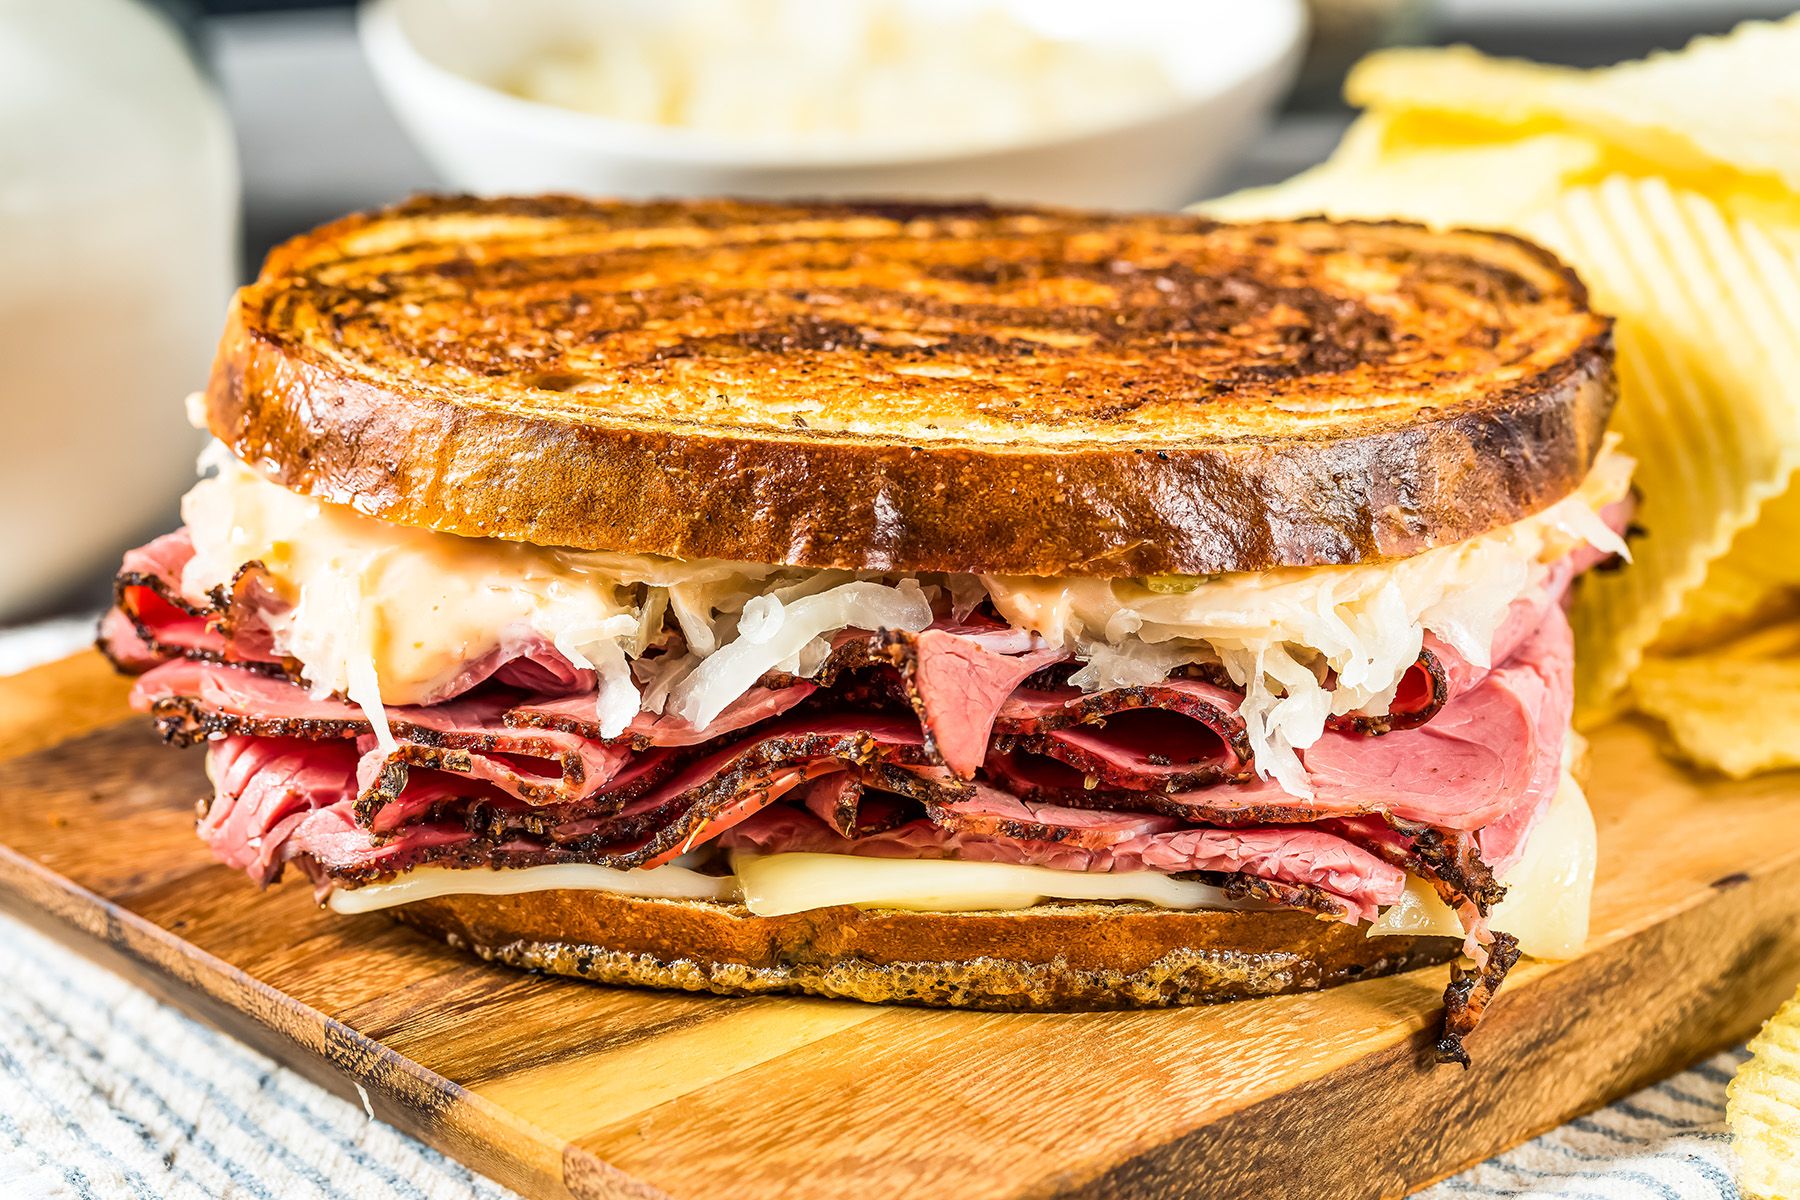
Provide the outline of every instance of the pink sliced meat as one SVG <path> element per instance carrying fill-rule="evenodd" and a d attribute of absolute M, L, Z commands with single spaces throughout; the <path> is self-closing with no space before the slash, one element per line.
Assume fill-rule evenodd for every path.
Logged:
<path fill-rule="evenodd" d="M 154 714 L 170 736 L 189 741 L 217 734 L 260 734 L 277 738 L 353 739 L 362 756 L 353 784 L 355 818 L 376 833 L 392 833 L 457 799 L 492 805 L 498 823 L 568 836 L 571 824 L 588 836 L 603 829 L 601 819 L 676 767 L 671 748 L 606 744 L 558 729 L 510 726 L 503 696 L 466 697 L 428 708 L 389 708 L 389 726 L 399 743 L 393 752 L 381 752 L 359 707 L 332 699 L 315 700 L 288 681 L 203 662 L 173 659 L 140 678 L 133 692 L 133 704 Z M 769 731 L 787 747 L 836 744 L 849 734 L 863 732 L 923 763 L 922 738 L 915 723 L 902 717 L 850 717 L 794 719 Z M 657 792 L 652 808 L 679 798 L 746 752 L 741 744 L 715 752 L 683 772 L 680 785 Z M 737 713 L 743 719 L 756 719 L 769 706 L 753 696 Z M 794 777 L 771 778 L 777 794 L 806 774 L 803 768 Z M 539 820 L 507 819 L 530 807 L 547 810 Z M 678 727 L 673 742 L 692 742 L 690 732 Z M 660 731 L 641 731 L 646 740 Z"/>
<path fill-rule="evenodd" d="M 1572 704 L 1572 636 L 1561 610 L 1552 606 L 1541 626 L 1502 667 L 1487 673 L 1476 687 L 1452 701 L 1429 725 L 1373 737 L 1331 729 L 1300 755 L 1314 796 L 1309 802 L 1291 796 L 1272 780 L 1254 779 L 1185 791 L 1158 793 L 1159 772 L 1145 770 L 1135 775 L 1143 807 L 1211 822 L 1302 821 L 1376 813 L 1456 832 L 1472 832 L 1501 821 L 1520 808 L 1536 809 L 1555 793 Z M 990 758 L 987 772 L 1017 793 L 1068 804 L 1086 784 L 1078 769 L 1049 756 L 1018 749 Z M 1109 784 L 1131 779 L 1132 762 L 1124 755 L 1111 757 Z"/>
<path fill-rule="evenodd" d="M 201 598 L 184 593 L 181 584 L 182 573 L 195 552 L 186 529 L 180 529 L 126 553 L 114 581 L 115 607 L 137 631 L 139 641 L 159 658 L 185 657 L 251 665 L 276 672 L 290 667 L 274 650 L 266 615 L 286 608 L 257 562 L 243 565 L 229 582 Z M 143 669 L 143 659 L 114 658 L 115 663 L 128 672 Z M 101 638 L 101 650 L 111 653 L 112 639 Z"/>
<path fill-rule="evenodd" d="M 1454 656 L 1454 652 L 1427 633 L 1424 646 L 1414 664 L 1404 672 L 1384 713 L 1355 712 L 1328 716 L 1326 723 L 1328 729 L 1373 736 L 1422 726 L 1434 718 L 1449 701 L 1455 690 L 1444 663 L 1445 654 Z M 1456 661 L 1467 666 L 1459 656 Z"/>
<path fill-rule="evenodd" d="M 217 660 L 225 657 L 225 638 L 208 624 L 215 613 L 209 601 L 183 596 L 180 587 L 181 574 L 195 552 L 189 534 L 184 527 L 125 553 L 115 581 L 116 607 L 134 624 L 144 642 L 162 655 L 193 654 Z"/>
<path fill-rule="evenodd" d="M 1030 757 L 1052 760 L 1069 771 L 1052 770 L 1040 786 L 1065 797 L 1076 789 L 1090 790 L 1099 785 L 1141 791 L 1176 791 L 1249 776 L 1250 752 L 1243 724 L 1237 713 L 1241 696 L 1203 680 L 1172 678 L 1160 684 L 1084 693 L 1072 687 L 1019 689 L 1001 709 L 995 725 L 1002 735 L 988 761 L 990 773 L 1016 777 L 1025 774 Z"/>
<path fill-rule="evenodd" d="M 1064 763 L 1086 778 L 1108 787 L 1135 790 L 1171 791 L 1207 786 L 1236 777 L 1247 768 L 1214 733 L 1184 717 L 1158 708 L 1130 711 L 1108 719 L 1103 727 L 1073 726 L 1046 734 L 1017 739 L 1014 745 Z"/>
<path fill-rule="evenodd" d="M 377 833 L 390 833 L 441 806 L 448 799 L 490 801 L 530 810 L 611 809 L 626 796 L 672 771 L 677 764 L 666 749 L 637 754 L 588 742 L 573 750 L 543 745 L 535 739 L 515 741 L 505 735 L 461 734 L 449 738 L 466 744 L 449 747 L 402 740 L 393 751 L 382 751 L 370 737 L 358 740 L 356 819 Z"/>
<path fill-rule="evenodd" d="M 449 821 L 410 825 L 402 836 L 378 840 L 355 822 L 349 803 L 340 803 L 308 813 L 289 834 L 284 848 L 288 858 L 313 873 L 324 873 L 330 877 L 367 880 L 391 876 L 422 864 L 466 867 L 508 865 L 496 848 L 480 845 L 469 831 Z M 535 865 L 539 862 L 570 861 L 569 857 L 542 853 L 534 858 L 522 858 L 515 865 Z"/>
<path fill-rule="evenodd" d="M 195 659 L 177 658 L 163 661 L 136 680 L 130 695 L 131 706 L 156 718 L 165 735 L 183 743 L 219 733 L 267 735 L 274 737 L 353 738 L 371 730 L 360 707 L 335 698 L 313 699 L 305 688 L 281 677 Z"/>
<path fill-rule="evenodd" d="M 490 681 L 503 686 L 548 697 L 582 693 L 592 696 L 598 676 L 591 669 L 577 667 L 546 639 L 535 634 L 504 635 L 500 646 L 463 665 L 419 699 L 419 705 L 429 705 L 463 696 Z"/>
<path fill-rule="evenodd" d="M 1074 807 L 1152 812 L 1182 819 L 1185 823 L 1240 826 L 1259 823 L 1309 821 L 1318 818 L 1322 813 L 1283 791 L 1277 784 L 1252 777 L 1228 780 L 1185 791 L 1159 791 L 1146 778 L 1133 787 L 1104 786 L 1097 777 L 1056 758 L 1014 745 L 1011 749 L 993 752 L 984 766 L 984 778 L 1005 790 L 1030 801 Z"/>
<path fill-rule="evenodd" d="M 854 837 L 864 830 L 860 819 L 862 806 L 863 790 L 856 776 L 847 772 L 839 772 L 813 779 L 795 793 L 799 804 L 843 836 Z"/>
<path fill-rule="evenodd" d="M 416 822 L 391 837 L 376 835 L 356 822 L 354 808 L 356 755 L 350 742 L 226 735 L 208 743 L 209 770 L 217 787 L 198 830 L 220 862 L 245 871 L 259 884 L 272 883 L 290 861 L 318 877 L 343 882 L 360 882 L 431 862 L 461 866 L 504 865 L 503 852 L 518 855 L 517 866 L 539 861 L 573 861 L 571 856 L 518 843 L 482 844 L 462 823 L 440 820 Z"/>
<path fill-rule="evenodd" d="M 137 674 L 147 671 L 165 661 L 165 655 L 147 642 L 124 611 L 116 607 L 108 610 L 101 619 L 96 638 L 96 647 L 122 671 L 128 674 Z"/>
<path fill-rule="evenodd" d="M 1539 627 L 1504 665 L 1488 673 L 1478 686 L 1451 702 L 1430 725 L 1373 739 L 1331 732 L 1301 755 L 1317 806 L 1326 812 L 1378 812 L 1454 831 L 1473 831 L 1493 823 L 1520 807 L 1535 807 L 1555 792 L 1572 705 L 1572 633 L 1560 609 L 1552 607 Z"/>
<path fill-rule="evenodd" d="M 219 792 L 209 812 L 215 854 L 266 881 L 288 857 L 311 853 L 305 842 L 293 841 L 283 853 L 271 842 L 301 829 L 304 814 L 329 808 L 335 857 L 313 856 L 320 864 L 351 863 L 361 872 L 391 860 L 375 853 L 393 841 L 416 847 L 424 835 L 432 848 L 461 862 L 585 861 L 623 868 L 658 865 L 708 841 L 802 785 L 826 775 L 898 763 L 924 767 L 923 738 L 911 719 L 852 713 L 830 720 L 795 721 L 703 756 L 635 795 L 615 812 L 595 817 L 561 813 L 556 823 L 538 830 L 540 841 L 501 841 L 483 836 L 481 823 L 462 820 L 447 810 L 474 804 L 516 805 L 518 799 L 494 778 L 445 774 L 440 768 L 417 772 L 419 794 L 406 785 L 374 813 L 363 812 L 369 793 L 366 779 L 359 784 L 355 744 L 341 740 L 223 736 L 208 744 Z M 383 821 L 385 807 L 411 805 L 407 821 Z"/>
<path fill-rule="evenodd" d="M 151 713 L 167 737 L 182 743 L 218 734 L 253 734 L 287 738 L 356 739 L 363 755 L 359 769 L 358 819 L 372 825 L 381 809 L 401 797 L 413 767 L 445 771 L 491 785 L 528 804 L 552 804 L 600 794 L 633 757 L 628 746 L 605 744 L 555 729 L 516 729 L 503 721 L 510 701 L 500 693 L 465 698 L 427 707 L 396 706 L 387 710 L 388 725 L 398 745 L 390 752 L 376 751 L 373 730 L 360 708 L 332 698 L 312 699 L 302 688 L 286 680 L 201 661 L 171 660 L 141 677 L 131 693 L 133 706 Z"/>
<path fill-rule="evenodd" d="M 903 718 L 866 714 L 785 718 L 758 730 L 754 736 L 699 758 L 636 803 L 638 807 L 667 813 L 671 822 L 652 835 L 653 850 L 641 865 L 658 865 L 710 840 L 793 789 L 827 774 L 897 763 L 919 765 L 925 760 L 922 736 L 914 723 Z"/>
<path fill-rule="evenodd" d="M 924 806 L 931 822 L 950 833 L 1058 843 L 1088 849 L 1106 849 L 1155 833 L 1171 832 L 1181 825 L 1176 819 L 1154 814 L 1076 808 L 1028 802 L 992 786 L 976 784 L 966 797 L 926 802 Z"/>
<path fill-rule="evenodd" d="M 798 804 L 846 838 L 852 838 L 888 831 L 916 818 L 919 806 L 892 792 L 870 790 L 864 786 L 863 773 L 846 771 L 820 777 L 807 783 L 795 793 Z"/>
<path fill-rule="evenodd" d="M 1271 780 L 1250 779 L 1183 791 L 1159 791 L 1168 768 L 1141 769 L 1128 754 L 1110 753 L 1104 778 L 1093 772 L 1100 759 L 1053 754 L 1042 740 L 1023 739 L 989 757 L 985 775 L 1013 793 L 1036 801 L 1081 806 L 1125 804 L 1201 823 L 1295 822 L 1376 813 L 1456 832 L 1481 831 L 1482 852 L 1504 864 L 1515 857 L 1531 824 L 1556 791 L 1572 698 L 1572 642 L 1566 618 L 1552 605 L 1539 627 L 1505 664 L 1448 705 L 1430 725 L 1376 737 L 1331 730 L 1300 756 L 1315 794 L 1310 802 L 1296 799 Z M 1111 786 L 1136 797 L 1107 794 Z M 1104 748 L 1105 728 L 1094 745 Z"/>
<path fill-rule="evenodd" d="M 287 840 L 312 811 L 338 804 L 346 808 L 353 793 L 356 757 L 353 747 L 341 742 L 318 742 L 272 737 L 225 737 L 209 746 L 209 764 L 218 792 L 199 823 L 198 832 L 219 860 L 265 885 L 277 877 L 288 858 Z"/>
<path fill-rule="evenodd" d="M 801 681 L 780 686 L 756 686 L 730 703 L 708 726 L 700 730 L 674 714 L 639 713 L 621 737 L 636 745 L 672 747 L 700 745 L 709 740 L 737 732 L 790 711 L 818 690 L 815 684 Z M 600 737 L 595 698 L 591 693 L 544 701 L 532 701 L 510 708 L 504 717 L 508 725 L 558 729 L 595 739 Z"/>
<path fill-rule="evenodd" d="M 1561 604 L 1578 569 L 1577 556 L 1570 555 L 1553 564 L 1537 587 L 1512 601 L 1492 640 L 1488 660 L 1492 666 L 1477 666 L 1433 632 L 1425 632 L 1419 660 L 1404 674 L 1386 714 L 1377 717 L 1359 713 L 1332 716 L 1327 724 L 1334 729 L 1367 734 L 1377 734 L 1416 728 L 1432 720 L 1450 701 L 1477 686 L 1494 666 L 1506 664 L 1542 625 L 1551 609 Z"/>
<path fill-rule="evenodd" d="M 1536 635 L 1521 647 L 1513 660 L 1520 668 L 1534 671 L 1540 681 L 1541 702 L 1532 727 L 1529 756 L 1532 769 L 1519 801 L 1513 808 L 1479 830 L 1475 837 L 1482 857 L 1496 873 L 1503 873 L 1521 857 L 1530 834 L 1542 817 L 1561 786 L 1564 750 L 1573 711 L 1573 641 L 1570 627 L 1560 608 L 1553 609 Z"/>
<path fill-rule="evenodd" d="M 1302 819 L 1375 812 L 1464 832 L 1493 825 L 1518 807 L 1536 809 L 1554 792 L 1568 705 L 1568 630 L 1554 607 L 1538 632 L 1508 663 L 1450 706 L 1430 726 L 1374 739 L 1330 732 L 1302 756 L 1317 793 L 1313 802 L 1301 807 L 1266 783 L 1166 792 L 1159 811 L 1192 819 L 1233 820 Z M 372 825 L 383 806 L 401 799 L 408 771 L 418 768 L 450 772 L 533 805 L 557 805 L 602 794 L 630 759 L 629 753 L 562 730 L 510 726 L 503 701 L 471 698 L 423 709 L 395 708 L 389 719 L 402 748 L 364 763 L 359 816 Z M 313 700 L 292 683 L 214 664 L 179 660 L 160 666 L 140 680 L 135 701 L 191 735 L 258 732 L 280 737 L 367 737 L 360 710 L 337 700 Z M 1129 725 L 1134 721 L 1187 721 L 1186 735 L 1211 729 L 1163 708 L 1114 712 L 1106 725 L 1075 724 L 1028 736 L 1049 739 L 1044 758 L 1103 776 L 1107 784 L 1155 792 L 1198 760 L 1183 761 L 1175 738 Z M 1016 786 L 1024 772 L 1016 769 L 1003 781 L 1039 804 L 1062 799 Z M 1501 857 L 1517 847 L 1496 842 L 1510 826 L 1499 826 L 1482 848 Z M 809 715 L 783 728 L 819 730 L 821 717 Z M 422 808 L 414 803 L 381 824 L 389 828 Z M 1075 707 L 1091 715 L 1104 696 L 1083 698 Z M 1205 693 L 1205 684 L 1166 687 L 1189 696 Z M 1017 703 L 1009 719 L 1024 721 Z M 1036 727 L 1045 728 L 1040 701 Z"/>
<path fill-rule="evenodd" d="M 933 753 L 958 777 L 970 780 L 981 766 L 1000 710 L 1020 684 L 1038 671 L 1069 658 L 1065 651 L 1018 637 L 1020 631 L 933 627 L 917 634 L 891 634 L 890 647 L 900 667 L 908 698 L 920 718 Z M 1024 646 L 1022 652 L 1008 655 L 988 646 Z"/>
<path fill-rule="evenodd" d="M 1200 679 L 1172 678 L 1157 684 L 1087 692 L 1068 686 L 1053 688 L 1021 688 L 1011 695 L 996 717 L 995 730 L 1002 735 L 1036 735 L 1082 724 L 1092 724 L 1119 714 L 1143 710 L 1156 710 L 1177 714 L 1200 724 L 1222 743 L 1235 759 L 1248 760 L 1249 751 L 1241 719 L 1236 715 L 1243 699 L 1239 693 Z"/>
<path fill-rule="evenodd" d="M 183 573 L 193 558 L 195 552 L 190 533 L 184 526 L 128 551 L 123 556 L 118 574 L 149 585 L 152 580 L 178 594 Z"/>
<path fill-rule="evenodd" d="M 1310 829 L 1168 830 L 1156 822 L 1034 810 L 1033 815 L 1083 828 L 1091 837 L 1058 841 L 1031 840 L 946 829 L 922 820 L 852 842 L 798 806 L 768 807 L 787 789 L 799 785 L 791 770 L 732 789 L 730 803 L 714 806 L 677 842 L 661 836 L 631 848 L 598 855 L 519 841 L 483 844 L 462 825 L 440 820 L 410 824 L 391 838 L 380 838 L 356 822 L 344 790 L 354 763 L 342 742 L 226 737 L 209 747 L 219 791 L 202 823 L 202 834 L 220 859 L 268 883 L 290 859 L 310 860 L 310 866 L 353 883 L 422 863 L 527 865 L 554 860 L 652 866 L 707 840 L 762 851 L 809 849 L 893 857 L 957 857 L 981 861 L 1009 861 L 1080 870 L 1240 873 L 1320 889 L 1342 899 L 1353 920 L 1371 917 L 1377 905 L 1393 902 L 1404 879 L 1399 871 L 1341 838 Z M 986 797 L 968 811 L 990 811 L 994 798 Z M 727 774 L 714 762 L 708 780 Z M 669 783 L 671 790 L 688 786 L 690 778 Z"/>
<path fill-rule="evenodd" d="M 1559 607 L 1574 576 L 1572 559 L 1565 558 L 1552 566 L 1542 586 L 1513 601 L 1493 639 L 1489 662 L 1497 666 L 1504 665 L 1513 659 L 1545 623 L 1551 611 Z M 1460 695 L 1478 684 L 1490 668 L 1475 666 L 1433 634 L 1427 633 L 1424 640 L 1426 653 L 1433 655 L 1442 666 L 1451 696 Z"/>
<path fill-rule="evenodd" d="M 630 748 L 604 744 L 556 730 L 518 730 L 503 724 L 501 707 L 492 701 L 465 698 L 428 708 L 391 711 L 389 724 L 398 744 L 390 752 L 379 749 L 372 734 L 360 739 L 358 819 L 370 824 L 383 806 L 400 798 L 412 768 L 421 767 L 450 772 L 495 786 L 508 795 L 532 805 L 550 805 L 601 795 L 632 759 Z"/>

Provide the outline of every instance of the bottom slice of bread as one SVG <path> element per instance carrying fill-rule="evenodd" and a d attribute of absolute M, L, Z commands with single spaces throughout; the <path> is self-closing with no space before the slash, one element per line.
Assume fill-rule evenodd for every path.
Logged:
<path fill-rule="evenodd" d="M 775 917 L 756 916 L 740 905 L 702 901 L 646 899 L 583 891 L 545 891 L 517 895 L 437 897 L 390 910 L 395 918 L 492 961 L 600 982 L 734 994 L 805 993 L 864 1001 L 994 1010 L 1084 1010 L 1200 1004 L 1315 989 L 1446 961 L 1458 951 L 1456 939 L 1367 936 L 1362 929 L 1296 912 L 1181 912 L 1135 903 L 1052 902 L 1017 911 L 934 913 L 837 907 Z"/>

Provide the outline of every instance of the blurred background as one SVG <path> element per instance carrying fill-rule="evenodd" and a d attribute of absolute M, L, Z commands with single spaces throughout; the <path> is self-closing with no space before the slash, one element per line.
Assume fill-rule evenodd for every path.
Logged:
<path fill-rule="evenodd" d="M 201 437 L 182 421 L 182 396 L 203 384 L 227 296 L 277 241 L 331 218 L 422 190 L 795 195 L 908 192 L 1161 209 L 1291 175 L 1328 155 L 1351 116 L 1338 97 L 1345 68 L 1381 44 L 1466 42 L 1486 51 L 1588 67 L 1629 58 L 1800 7 L 1766 0 L 756 0 L 376 0 L 368 5 L 261 0 L 0 0 L 0 419 L 0 625 L 60 636 L 101 606 L 118 552 L 173 525 Z M 34 653 L 27 638 L 0 639 L 0 671 Z"/>

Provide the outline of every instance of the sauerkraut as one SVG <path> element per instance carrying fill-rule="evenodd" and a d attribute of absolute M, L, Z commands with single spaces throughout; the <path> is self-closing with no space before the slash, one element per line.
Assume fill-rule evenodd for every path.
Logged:
<path fill-rule="evenodd" d="M 1242 709 L 1258 770 L 1298 797 L 1309 795 L 1299 753 L 1319 738 L 1333 713 L 1384 713 L 1429 631 L 1475 665 L 1486 665 L 1492 640 L 1512 601 L 1543 585 L 1553 563 L 1583 543 L 1612 554 L 1626 549 L 1599 513 L 1627 493 L 1632 463 L 1609 441 L 1578 490 L 1538 514 L 1478 537 L 1393 562 L 1153 579 L 898 575 L 563 550 L 392 525 L 270 484 L 218 446 L 201 459 L 212 473 L 187 494 L 182 510 L 196 549 L 181 585 L 196 600 L 255 559 L 288 607 L 269 616 L 276 649 L 298 661 L 315 694 L 339 693 L 364 707 L 385 741 L 385 705 L 431 703 L 451 692 L 470 663 L 543 645 L 596 675 L 596 712 L 603 735 L 615 736 L 641 711 L 673 713 L 702 728 L 771 669 L 805 677 L 817 673 L 838 630 L 922 630 L 938 616 L 962 618 L 986 600 L 1003 621 L 1069 650 L 1080 662 L 1071 682 L 1089 690 L 1156 682 L 1187 663 L 1217 664 L 1245 691 Z"/>

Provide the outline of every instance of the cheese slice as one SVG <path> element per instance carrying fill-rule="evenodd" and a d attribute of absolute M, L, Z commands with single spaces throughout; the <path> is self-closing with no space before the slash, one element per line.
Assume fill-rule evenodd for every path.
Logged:
<path fill-rule="evenodd" d="M 1230 898 L 1222 889 L 1149 871 L 1109 873 L 1068 871 L 1038 866 L 969 861 L 889 859 L 820 853 L 788 853 L 771 855 L 734 854 L 734 876 L 714 876 L 673 864 L 649 869 L 622 870 L 586 864 L 559 864 L 499 870 L 420 867 L 390 882 L 333 890 L 326 903 L 338 913 L 362 913 L 425 899 L 458 894 L 503 895 L 549 890 L 583 890 L 650 898 L 741 901 L 757 916 L 778 916 L 837 905 L 939 912 L 1023 910 L 1050 899 L 1134 900 L 1172 909 L 1254 910 L 1268 906 Z"/>
<path fill-rule="evenodd" d="M 1002 911 L 1024 909 L 1051 899 L 1140 901 L 1175 910 L 1266 908 L 1255 902 L 1234 900 L 1216 887 L 1151 871 L 1079 872 L 1032 865 L 939 859 L 915 860 L 800 852 L 769 855 L 734 853 L 731 860 L 747 907 L 758 916 L 777 916 L 837 905 L 931 912 Z"/>
<path fill-rule="evenodd" d="M 333 890 L 325 903 L 339 913 L 356 914 L 447 895 L 507 895 L 549 890 L 586 890 L 649 898 L 727 901 L 737 898 L 737 882 L 729 876 L 714 876 L 673 864 L 646 869 L 623 870 L 590 864 L 563 863 L 509 869 L 418 867 L 389 882 Z"/>
<path fill-rule="evenodd" d="M 1537 958 L 1562 959 L 1575 956 L 1587 940 L 1595 872 L 1597 844 L 1596 825 L 1586 797 L 1571 773 L 1565 769 L 1559 789 L 1545 814 L 1531 834 L 1519 861 L 1502 877 L 1508 895 L 1491 913 L 1490 926 L 1517 936 L 1522 952 Z M 1425 881 L 1409 876 L 1402 900 L 1386 909 L 1371 927 L 1368 936 L 1403 935 L 1440 935 L 1460 938 L 1465 934 L 1459 920 Z"/>

